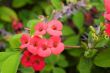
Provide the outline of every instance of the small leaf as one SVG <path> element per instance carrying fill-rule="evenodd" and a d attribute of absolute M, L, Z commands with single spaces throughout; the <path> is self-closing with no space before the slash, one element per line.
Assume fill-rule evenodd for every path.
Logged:
<path fill-rule="evenodd" d="M 62 7 L 61 0 L 51 0 L 52 5 L 58 10 L 60 10 Z"/>
<path fill-rule="evenodd" d="M 31 68 L 22 68 L 19 70 L 23 73 L 34 73 L 34 70 Z"/>
<path fill-rule="evenodd" d="M 53 73 L 66 73 L 64 69 L 57 67 L 56 66 L 53 70 Z"/>
<path fill-rule="evenodd" d="M 45 59 L 45 60 L 47 64 L 49 64 L 53 63 L 54 65 L 54 62 L 59 58 L 57 56 L 53 55 L 50 56 Z"/>
<path fill-rule="evenodd" d="M 11 9 L 7 7 L 3 6 L 1 6 L 0 9 L 0 19 L 1 19 L 8 22 L 12 22 L 13 18 L 15 20 L 18 20 L 17 14 Z"/>
<path fill-rule="evenodd" d="M 9 42 L 12 49 L 19 48 L 20 46 L 20 42 L 21 34 L 17 34 L 13 36 L 9 39 Z"/>
<path fill-rule="evenodd" d="M 47 73 L 51 71 L 53 67 L 53 65 L 51 64 L 47 64 L 44 69 L 39 72 L 42 73 Z"/>
<path fill-rule="evenodd" d="M 73 23 L 74 22 L 77 28 L 81 30 L 82 27 L 84 23 L 84 16 L 82 12 L 78 11 L 75 15 L 74 13 L 73 19 Z"/>
<path fill-rule="evenodd" d="M 97 55 L 94 60 L 94 62 L 96 66 L 105 67 L 110 67 L 110 57 L 109 59 L 110 55 L 110 49 L 106 49 L 104 50 L 97 54 Z"/>
<path fill-rule="evenodd" d="M 77 45 L 79 42 L 79 37 L 77 36 L 74 36 L 67 38 L 64 42 L 65 45 Z"/>
<path fill-rule="evenodd" d="M 109 40 L 106 39 L 102 37 L 103 38 L 100 38 L 95 47 L 103 47 L 107 44 Z"/>
<path fill-rule="evenodd" d="M 73 35 L 75 32 L 72 30 L 73 29 L 68 26 L 65 25 L 64 24 L 63 29 L 62 31 L 64 36 Z"/>
<path fill-rule="evenodd" d="M 56 63 L 58 66 L 63 67 L 67 67 L 68 65 L 68 64 L 67 60 L 66 60 L 64 55 L 60 55 L 57 62 Z"/>
<path fill-rule="evenodd" d="M 82 57 L 81 56 L 80 61 L 77 68 L 78 68 L 79 72 L 82 73 L 91 73 L 92 63 L 91 59 L 86 59 Z"/>
<path fill-rule="evenodd" d="M 13 0 L 12 5 L 13 7 L 18 8 L 22 7 L 28 3 L 31 3 L 31 0 Z"/>
<path fill-rule="evenodd" d="M 3 63 L 1 69 L 1 73 L 16 73 L 20 62 L 20 53 L 17 53 L 13 55 L 6 59 Z"/>
<path fill-rule="evenodd" d="M 77 49 L 73 48 L 75 49 L 69 49 L 67 50 L 70 55 L 76 57 L 80 57 L 83 52 L 83 50 L 81 49 Z"/>

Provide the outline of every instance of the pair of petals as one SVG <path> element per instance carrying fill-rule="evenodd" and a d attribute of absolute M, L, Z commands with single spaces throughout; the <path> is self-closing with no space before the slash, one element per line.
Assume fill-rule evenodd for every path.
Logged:
<path fill-rule="evenodd" d="M 35 27 L 36 32 L 34 33 L 37 35 L 42 35 L 46 34 L 46 32 L 51 35 L 54 36 L 58 36 L 62 35 L 62 31 L 61 33 L 62 27 L 62 23 L 59 21 L 54 19 L 54 20 L 51 21 L 47 23 L 47 24 L 42 22 L 38 23 Z"/>
<path fill-rule="evenodd" d="M 45 66 L 44 58 L 37 55 L 32 55 L 29 51 L 25 51 L 23 54 L 21 61 L 22 65 L 25 67 L 34 67 L 32 68 L 36 71 L 39 71 L 43 69 Z"/>
<path fill-rule="evenodd" d="M 38 50 L 40 51 L 38 51 L 38 55 L 39 55 L 43 57 L 47 57 L 51 55 L 52 54 L 57 55 L 61 53 L 61 51 L 62 53 L 64 49 L 64 45 L 61 41 L 61 38 L 57 36 L 52 36 L 49 40 L 43 39 L 42 39 L 40 47 Z"/>

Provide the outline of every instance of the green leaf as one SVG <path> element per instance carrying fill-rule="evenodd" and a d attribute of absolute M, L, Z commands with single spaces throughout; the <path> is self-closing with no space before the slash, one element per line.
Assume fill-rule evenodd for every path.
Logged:
<path fill-rule="evenodd" d="M 97 54 L 94 60 L 94 64 L 97 66 L 104 67 L 110 67 L 110 57 L 109 59 L 110 55 L 110 49 L 106 49 L 102 51 L 99 51 L 101 52 Z"/>
<path fill-rule="evenodd" d="M 65 45 L 72 45 L 70 46 L 74 45 L 77 45 L 79 42 L 79 36 L 74 36 L 67 38 L 64 42 Z"/>
<path fill-rule="evenodd" d="M 53 70 L 53 73 L 66 73 L 64 69 L 57 67 L 56 66 Z"/>
<path fill-rule="evenodd" d="M 3 23 L 1 21 L 0 23 L 0 29 L 3 29 L 4 27 Z"/>
<path fill-rule="evenodd" d="M 35 24 L 36 26 L 38 22 L 39 22 L 41 21 L 37 19 L 33 19 L 29 21 L 28 20 L 27 27 L 30 28 L 30 34 L 32 35 L 34 33 L 35 29 Z"/>
<path fill-rule="evenodd" d="M 19 48 L 20 46 L 20 42 L 21 34 L 17 34 L 13 36 L 9 39 L 9 42 L 12 49 Z"/>
<path fill-rule="evenodd" d="M 73 19 L 72 17 L 73 21 L 78 29 L 81 29 L 84 23 L 84 16 L 82 12 L 78 11 L 75 15 L 74 13 Z"/>
<path fill-rule="evenodd" d="M 34 73 L 34 70 L 31 68 L 22 68 L 19 70 L 23 73 Z"/>
<path fill-rule="evenodd" d="M 79 69 L 77 70 L 81 73 L 91 73 L 92 63 L 91 59 L 86 59 L 82 57 L 81 56 L 80 61 L 77 68 Z"/>
<path fill-rule="evenodd" d="M 45 60 L 47 64 L 53 64 L 51 63 L 55 64 L 54 63 L 58 58 L 58 56 L 52 55 L 48 57 L 45 59 Z"/>
<path fill-rule="evenodd" d="M 60 55 L 57 62 L 56 63 L 58 66 L 63 67 L 67 67 L 68 65 L 68 64 L 67 60 L 66 60 L 64 55 Z"/>
<path fill-rule="evenodd" d="M 67 3 L 72 3 L 76 4 L 78 0 L 66 0 Z"/>
<path fill-rule="evenodd" d="M 0 71 L 1 73 L 1 68 L 4 61 L 10 56 L 16 52 L 0 52 Z"/>
<path fill-rule="evenodd" d="M 13 18 L 15 20 L 18 20 L 17 14 L 11 9 L 7 7 L 3 6 L 1 6 L 0 9 L 0 19 L 1 19 L 7 22 L 12 22 Z"/>
<path fill-rule="evenodd" d="M 80 57 L 80 56 L 83 52 L 83 50 L 81 49 L 77 49 L 73 48 L 75 49 L 69 49 L 67 50 L 70 55 L 76 57 Z"/>
<path fill-rule="evenodd" d="M 52 70 L 53 66 L 52 64 L 47 64 L 44 69 L 39 72 L 42 73 L 48 73 Z"/>
<path fill-rule="evenodd" d="M 106 39 L 102 37 L 102 38 L 99 39 L 99 40 L 95 46 L 96 47 L 103 47 L 107 44 L 109 40 Z"/>
<path fill-rule="evenodd" d="M 63 7 L 62 6 L 61 0 L 51 0 L 52 5 L 58 10 L 59 10 Z"/>
<path fill-rule="evenodd" d="M 52 13 L 53 7 L 50 5 L 48 5 L 45 9 L 45 13 L 48 15 L 50 15 Z"/>
<path fill-rule="evenodd" d="M 27 26 L 27 22 L 30 20 L 30 14 L 29 10 L 21 10 L 18 15 L 19 15 L 19 17 L 22 21 L 25 28 Z"/>
<path fill-rule="evenodd" d="M 15 53 L 13 52 L 0 52 L 0 62 L 2 62 L 6 59 L 11 55 Z"/>
<path fill-rule="evenodd" d="M 97 52 L 97 49 L 89 49 L 84 52 L 84 56 L 87 58 L 91 58 L 95 56 Z"/>
<path fill-rule="evenodd" d="M 63 29 L 62 31 L 64 36 L 69 36 L 67 35 L 75 34 L 75 32 L 71 29 L 73 28 L 68 27 L 70 26 L 65 25 L 64 24 Z"/>
<path fill-rule="evenodd" d="M 30 0 L 13 0 L 12 5 L 13 7 L 18 8 L 22 7 L 28 3 L 32 3 L 32 1 Z"/>
<path fill-rule="evenodd" d="M 6 59 L 3 63 L 1 69 L 1 73 L 16 73 L 20 62 L 20 53 L 17 53 L 13 55 Z"/>

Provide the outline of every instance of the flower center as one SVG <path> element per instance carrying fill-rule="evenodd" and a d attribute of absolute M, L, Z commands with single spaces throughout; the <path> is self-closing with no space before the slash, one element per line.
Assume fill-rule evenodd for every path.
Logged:
<path fill-rule="evenodd" d="M 37 47 L 39 45 L 36 43 L 34 43 L 34 47 Z"/>
<path fill-rule="evenodd" d="M 28 61 L 30 61 L 30 57 L 28 55 L 27 60 Z"/>
<path fill-rule="evenodd" d="M 29 42 L 27 40 L 23 43 L 27 44 Z"/>
<path fill-rule="evenodd" d="M 53 30 L 56 30 L 57 28 L 54 24 L 52 27 Z"/>
<path fill-rule="evenodd" d="M 56 41 L 53 45 L 54 48 L 55 46 L 55 49 L 58 45 L 58 43 Z"/>
<path fill-rule="evenodd" d="M 48 46 L 45 44 L 43 46 L 43 50 L 46 50 Z"/>
<path fill-rule="evenodd" d="M 43 31 L 43 28 L 39 28 L 39 31 Z"/>
<path fill-rule="evenodd" d="M 39 64 L 40 62 L 40 60 L 36 60 L 36 63 Z"/>

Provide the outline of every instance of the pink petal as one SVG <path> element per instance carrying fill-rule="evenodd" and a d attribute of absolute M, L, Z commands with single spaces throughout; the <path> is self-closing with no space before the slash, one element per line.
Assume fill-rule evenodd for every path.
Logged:
<path fill-rule="evenodd" d="M 64 48 L 64 44 L 63 43 L 59 43 L 57 47 L 52 47 L 51 50 L 53 54 L 57 55 L 61 53 L 62 51 L 63 53 Z"/>
<path fill-rule="evenodd" d="M 54 30 L 53 30 L 49 28 L 50 29 L 47 29 L 48 34 L 52 35 L 53 36 L 61 36 L 62 35 L 62 31 Z"/>
<path fill-rule="evenodd" d="M 50 48 L 48 48 L 45 50 L 44 50 L 41 48 L 39 48 L 38 53 L 39 56 L 43 57 L 47 57 L 51 55 L 51 51 Z"/>
<path fill-rule="evenodd" d="M 62 23 L 58 20 L 55 19 L 49 22 L 48 23 L 48 28 L 51 28 L 54 24 L 57 28 L 57 30 L 62 30 Z"/>
<path fill-rule="evenodd" d="M 110 0 L 104 0 L 104 2 L 107 14 L 108 13 L 110 13 Z"/>
<path fill-rule="evenodd" d="M 28 49 L 28 51 L 32 53 L 34 55 L 35 55 L 39 52 L 38 51 L 37 47 L 35 47 L 31 45 L 29 45 L 27 49 Z"/>
<path fill-rule="evenodd" d="M 104 16 L 107 20 L 110 20 L 110 12 L 109 14 L 105 13 Z"/>
<path fill-rule="evenodd" d="M 30 39 L 30 36 L 27 34 L 23 34 L 20 40 L 22 44 L 27 44 L 24 42 L 27 42 L 28 43 Z"/>
<path fill-rule="evenodd" d="M 35 34 L 35 35 L 39 36 L 37 35 L 42 35 L 46 34 L 46 30 L 42 30 L 40 33 L 40 31 L 36 31 Z"/>

